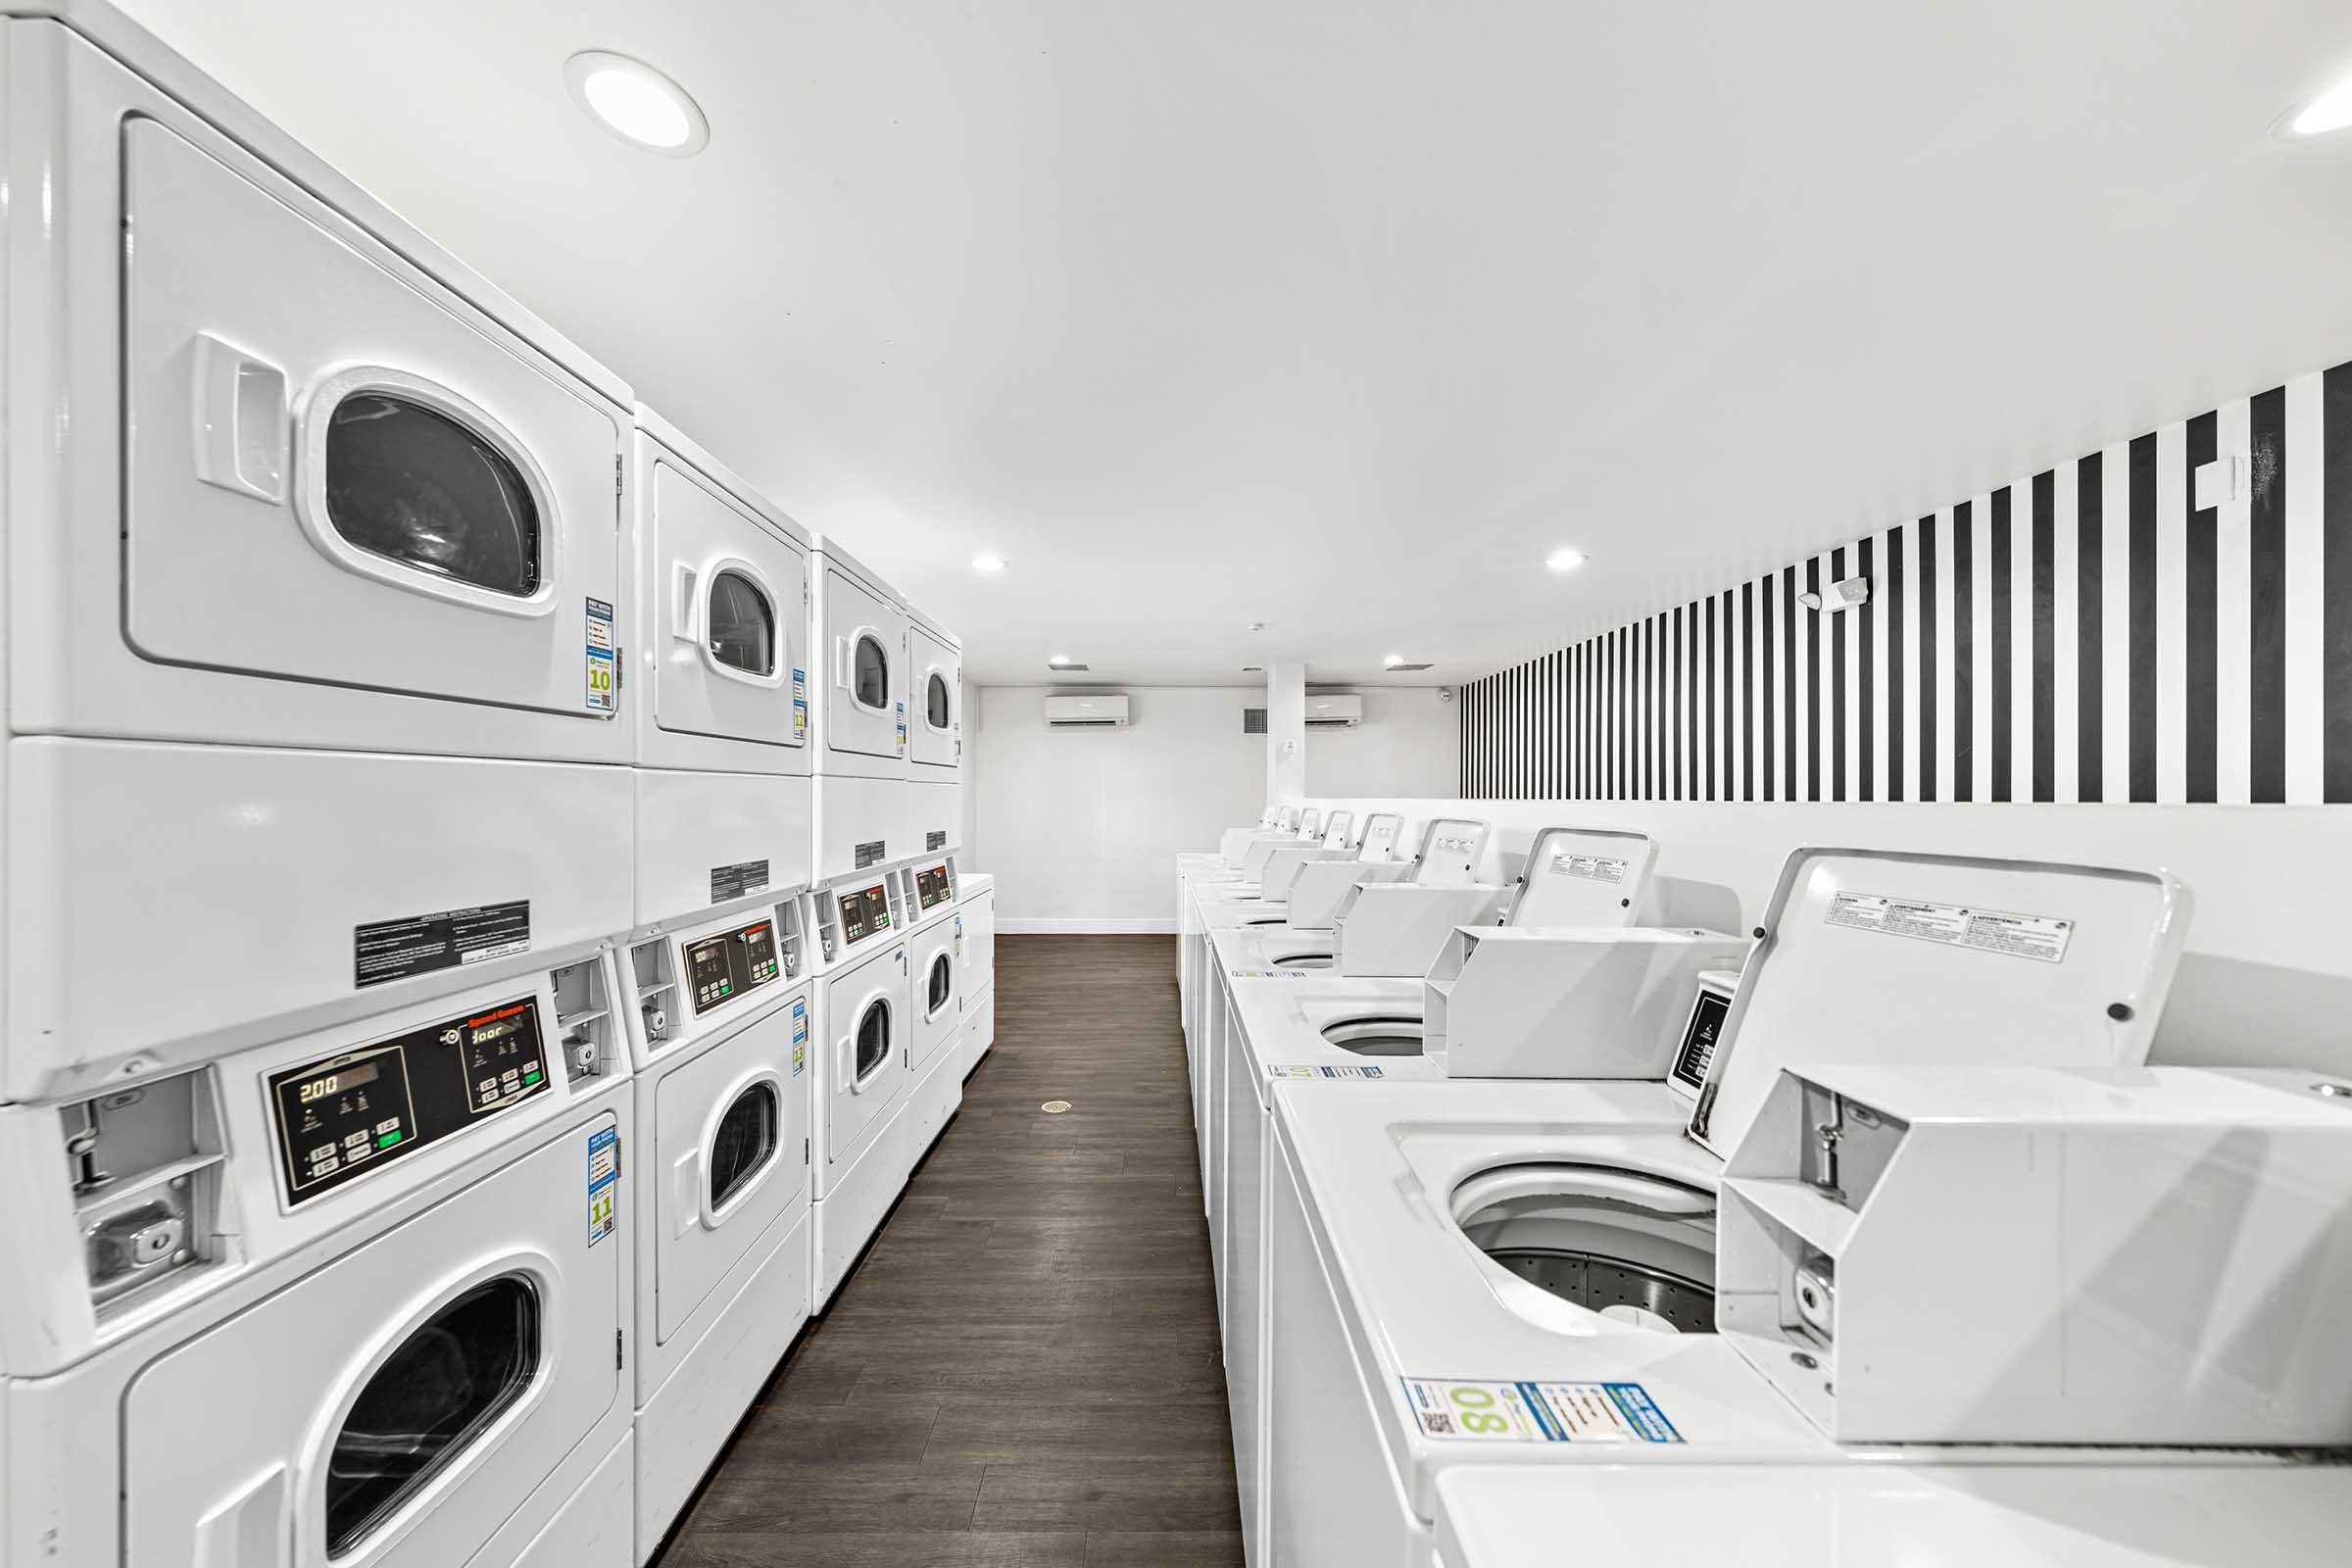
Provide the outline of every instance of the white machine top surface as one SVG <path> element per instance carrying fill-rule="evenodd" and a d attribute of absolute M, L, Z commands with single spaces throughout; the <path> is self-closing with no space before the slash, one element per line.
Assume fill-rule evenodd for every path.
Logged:
<path fill-rule="evenodd" d="M 1452 1470 L 1439 1482 L 1438 1544 L 1446 1568 L 1632 1568 L 1636 1565 L 1718 1563 L 1762 1568 L 2296 1568 L 2343 1562 L 2352 1531 L 2352 1491 L 2341 1469 L 2275 1466 L 2195 1467 L 2086 1465 L 2036 1466 L 1724 1466 L 1697 1472 L 1642 1467 L 1579 1467 L 1552 1472 L 1480 1467 Z"/>
<path fill-rule="evenodd" d="M 1316 973 L 1331 974 L 1329 961 L 1335 950 L 1332 932 L 1295 932 L 1279 926 L 1264 929 L 1237 926 L 1209 926 L 1209 933 L 1219 968 L 1230 978 L 1266 978 L 1270 975 L 1294 979 Z M 1311 955 L 1326 961 L 1301 968 L 1286 965 L 1283 959 Z"/>
<path fill-rule="evenodd" d="M 1195 900 L 1200 928 L 1210 930 L 1257 925 L 1278 926 L 1283 924 L 1287 906 L 1286 901 L 1270 901 L 1256 895 L 1252 884 L 1249 893 L 1237 893 L 1206 889 L 1197 890 Z"/>
<path fill-rule="evenodd" d="M 993 891 L 994 873 L 971 872 L 958 875 L 956 904 L 963 905 Z"/>
<path fill-rule="evenodd" d="M 1722 1156 L 1738 1146 L 1784 1065 L 1845 1062 L 2133 1067 L 2144 1060 L 2184 934 L 2188 895 L 2169 875 L 2043 863 L 1838 849 L 1799 849 L 1787 860 L 1756 948 L 1726 1020 L 1692 1133 Z"/>
<path fill-rule="evenodd" d="M 1320 977 L 1298 980 L 1235 980 L 1230 992 L 1255 1070 L 1321 1082 L 1379 1083 L 1444 1081 L 1434 1064 L 1423 1056 L 1366 1056 L 1330 1042 L 1322 1032 L 1327 1025 L 1369 1017 L 1420 1019 L 1424 988 L 1418 980 L 1344 977 L 1324 972 Z"/>
<path fill-rule="evenodd" d="M 1504 921 L 1509 926 L 1527 928 L 1612 926 L 1626 924 L 1638 916 L 1642 895 L 1655 858 L 1655 844 L 1645 833 L 1551 826 L 1536 834 L 1521 873 L 1521 888 Z"/>
<path fill-rule="evenodd" d="M 1684 1134 L 1689 1105 L 1661 1084 L 1527 1080 L 1402 1082 L 1375 1093 L 1338 1095 L 1277 1081 L 1272 1092 L 1280 1136 L 1307 1187 L 1308 1217 L 1360 1364 L 1370 1368 L 1384 1437 L 1417 1513 L 1429 1517 L 1433 1476 L 1450 1464 L 1833 1460 L 1840 1452 L 1718 1336 L 1660 1333 L 1620 1325 L 1571 1306 L 1478 1254 L 1451 1217 L 1452 1195 L 1465 1181 L 1508 1165 L 1542 1162 L 1592 1164 L 1650 1173 L 1711 1192 L 1720 1180 L 1720 1163 Z M 1636 1385 L 1681 1442 L 1499 1442 L 1432 1434 L 1415 1415 L 1406 1380 Z"/>

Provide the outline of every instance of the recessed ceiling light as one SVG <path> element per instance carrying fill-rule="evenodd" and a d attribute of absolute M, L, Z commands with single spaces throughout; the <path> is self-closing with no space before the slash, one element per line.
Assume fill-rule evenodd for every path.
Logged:
<path fill-rule="evenodd" d="M 2296 139 L 2321 135 L 2352 125 L 2352 79 L 2347 79 L 2328 89 L 2300 110 L 2292 113 L 2274 124 L 2273 133 L 2282 139 Z"/>
<path fill-rule="evenodd" d="M 669 157 L 686 157 L 698 152 L 709 142 L 709 124 L 699 106 L 673 79 L 647 64 L 622 55 L 604 51 L 583 51 L 565 61 L 565 77 L 575 101 L 603 125 L 631 144 Z"/>
<path fill-rule="evenodd" d="M 993 554 L 983 554 L 973 558 L 970 564 L 974 570 L 992 574 L 1004 570 L 1006 564 L 1004 558 Z"/>
<path fill-rule="evenodd" d="M 1073 662 L 1069 656 L 1057 654 L 1049 658 L 1049 664 L 1058 666 Z"/>
<path fill-rule="evenodd" d="M 1395 668 L 1406 662 L 1402 655 L 1391 654 L 1384 658 L 1384 667 Z"/>
<path fill-rule="evenodd" d="M 1587 558 L 1583 552 L 1570 548 L 1564 548 L 1553 551 L 1545 560 L 1546 567 L 1555 572 L 1568 572 L 1576 570 L 1586 564 Z"/>

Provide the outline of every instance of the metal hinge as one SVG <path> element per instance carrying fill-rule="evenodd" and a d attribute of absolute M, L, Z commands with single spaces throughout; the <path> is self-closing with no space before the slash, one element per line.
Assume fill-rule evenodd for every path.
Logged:
<path fill-rule="evenodd" d="M 624 1331 L 615 1329 L 615 1370 L 625 1369 L 624 1343 Z"/>
<path fill-rule="evenodd" d="M 616 508 L 617 516 L 617 502 L 624 492 L 624 461 L 622 455 L 616 453 L 614 461 L 614 472 Z"/>
<path fill-rule="evenodd" d="M 804 1165 L 811 1163 L 812 1157 L 811 1143 L 809 1139 L 804 1138 Z"/>

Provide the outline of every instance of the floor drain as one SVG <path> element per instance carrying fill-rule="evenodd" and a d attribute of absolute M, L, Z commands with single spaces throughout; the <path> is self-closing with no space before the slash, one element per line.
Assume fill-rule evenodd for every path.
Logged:
<path fill-rule="evenodd" d="M 1072 1107 L 1071 1102 L 1065 1100 L 1054 1100 L 1043 1103 L 1041 1108 L 1044 1113 L 1057 1115 L 1069 1111 Z"/>

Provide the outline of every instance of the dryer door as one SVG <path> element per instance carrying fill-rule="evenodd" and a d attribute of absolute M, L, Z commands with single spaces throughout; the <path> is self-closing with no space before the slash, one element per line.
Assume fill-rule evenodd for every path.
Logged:
<path fill-rule="evenodd" d="M 803 1142 L 809 1136 L 807 1075 L 794 1075 L 793 1010 L 788 1003 L 773 1006 L 755 1021 L 656 1081 L 653 1157 L 662 1171 L 651 1248 L 655 1263 L 656 1344 L 665 1345 L 744 1256 L 753 1252 L 806 1202 L 809 1186 Z"/>
<path fill-rule="evenodd" d="M 442 1568 L 467 1561 L 567 1455 L 588 1441 L 610 1445 L 625 1427 L 630 1405 L 615 1356 L 627 1291 L 618 1233 L 590 1223 L 586 1187 L 593 1137 L 618 1128 L 611 1114 L 561 1134 L 383 1236 L 364 1244 L 221 1325 L 164 1353 L 132 1379 L 123 1403 L 126 1568 L 176 1568 L 231 1562 L 241 1567 Z"/>
<path fill-rule="evenodd" d="M 425 278 L 400 273 L 304 214 L 298 193 L 268 190 L 157 122 L 133 119 L 123 130 L 125 256 L 122 289 L 125 417 L 124 630 L 145 658 L 257 675 L 602 719 L 616 711 L 619 417 L 514 343 L 443 302 Z"/>
<path fill-rule="evenodd" d="M 903 760 L 906 753 L 907 696 L 906 622 L 904 613 L 837 565 L 827 564 L 825 588 L 828 699 L 826 706 L 826 750 L 850 758 Z"/>
<path fill-rule="evenodd" d="M 855 1159 L 883 1125 L 904 1096 L 909 1082 L 908 1054 L 910 1039 L 906 950 L 902 946 L 878 955 L 831 984 L 827 1019 L 832 1055 L 828 1089 L 827 1164 L 838 1170 Z"/>
<path fill-rule="evenodd" d="M 795 675 L 806 670 L 808 559 L 802 548 L 713 492 L 658 446 L 651 468 L 653 532 L 648 606 L 658 643 L 653 662 L 655 720 L 665 731 L 737 738 L 784 748 L 805 746 L 806 710 L 795 705 Z"/>
<path fill-rule="evenodd" d="M 953 917 L 936 922 L 909 940 L 913 955 L 912 994 L 913 1031 L 912 1067 L 918 1076 L 938 1050 L 954 1037 L 961 1012 L 961 993 L 956 951 L 957 932 Z"/>
<path fill-rule="evenodd" d="M 960 713 L 959 654 L 920 625 L 908 624 L 910 676 L 914 685 L 908 760 L 918 766 L 951 771 L 958 765 L 960 748 Z"/>
<path fill-rule="evenodd" d="M 994 888 L 960 906 L 956 916 L 962 923 L 961 974 L 959 984 L 965 1006 L 969 1007 L 993 983 L 993 960 L 995 937 Z"/>

